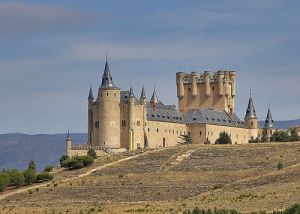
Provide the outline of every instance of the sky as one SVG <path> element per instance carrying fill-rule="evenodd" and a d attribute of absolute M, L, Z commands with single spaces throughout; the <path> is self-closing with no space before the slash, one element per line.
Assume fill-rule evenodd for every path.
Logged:
<path fill-rule="evenodd" d="M 260 121 L 266 118 L 268 105 L 271 105 L 274 120 L 287 120 L 300 118 L 300 53 L 300 1 L 296 0 L 134 0 L 29 0 L 25 1 L 0 1 L 0 133 L 65 133 L 68 129 L 72 132 L 87 132 L 87 97 L 91 84 L 95 96 L 100 85 L 105 62 L 105 55 L 108 54 L 111 73 L 115 84 L 123 90 L 129 89 L 132 84 L 136 96 L 140 95 L 142 86 L 145 85 L 147 95 L 150 96 L 155 85 L 159 99 L 166 104 L 177 104 L 175 76 L 178 69 L 188 72 L 195 70 L 201 72 L 209 68 L 213 71 L 229 69 L 237 71 L 237 95 L 235 99 L 236 113 L 240 118 L 244 118 L 249 96 L 249 89 L 252 88 L 255 108 Z"/>

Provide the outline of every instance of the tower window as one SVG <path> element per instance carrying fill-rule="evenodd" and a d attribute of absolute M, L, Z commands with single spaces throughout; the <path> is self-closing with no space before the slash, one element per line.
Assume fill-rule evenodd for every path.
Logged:
<path fill-rule="evenodd" d="M 251 125 L 253 125 L 253 122 L 251 122 Z"/>
<path fill-rule="evenodd" d="M 96 121 L 95 123 L 95 127 L 98 128 L 99 128 L 99 121 Z"/>
<path fill-rule="evenodd" d="M 137 126 L 140 126 L 140 121 L 137 121 Z"/>
<path fill-rule="evenodd" d="M 159 130 L 157 127 L 157 132 L 158 134 Z"/>
<path fill-rule="evenodd" d="M 150 132 L 150 128 L 148 128 L 148 132 Z"/>
<path fill-rule="evenodd" d="M 109 93 L 107 93 L 107 96 L 109 96 Z"/>
<path fill-rule="evenodd" d="M 126 120 L 122 120 L 122 127 L 126 127 Z"/>
<path fill-rule="evenodd" d="M 199 135 L 200 133 L 200 137 L 202 135 L 202 131 L 200 131 Z"/>
<path fill-rule="evenodd" d="M 191 88 L 188 88 L 188 91 L 191 91 Z"/>

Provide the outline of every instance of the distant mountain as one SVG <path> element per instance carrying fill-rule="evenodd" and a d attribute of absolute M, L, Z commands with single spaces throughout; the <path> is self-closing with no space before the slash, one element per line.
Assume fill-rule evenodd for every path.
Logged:
<path fill-rule="evenodd" d="M 274 121 L 274 125 L 276 128 L 283 129 L 287 129 L 293 126 L 300 125 L 300 119 L 296 119 L 296 120 L 278 121 Z M 263 128 L 265 124 L 265 121 L 259 121 L 259 124 L 261 128 Z"/>
<path fill-rule="evenodd" d="M 29 161 L 32 159 L 36 162 L 38 169 L 41 170 L 48 165 L 58 165 L 59 159 L 65 152 L 65 146 L 66 134 L 54 134 L 46 135 L 48 134 L 30 135 L 16 133 L 11 134 L 0 134 L 0 170 L 7 168 L 17 168 L 23 171 L 27 166 Z M 75 133 L 71 134 L 72 140 L 74 144 L 83 143 L 87 143 L 87 134 Z"/>

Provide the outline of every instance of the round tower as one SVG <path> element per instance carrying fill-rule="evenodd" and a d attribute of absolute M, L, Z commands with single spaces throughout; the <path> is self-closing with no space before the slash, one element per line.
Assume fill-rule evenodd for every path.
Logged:
<path fill-rule="evenodd" d="M 197 79 L 197 74 L 196 72 L 192 72 L 191 74 L 192 86 L 192 96 L 195 97 L 198 95 Z"/>
<path fill-rule="evenodd" d="M 71 139 L 69 131 L 68 132 L 66 140 L 66 155 L 70 156 L 69 155 L 69 152 L 72 148 L 72 139 Z"/>
<path fill-rule="evenodd" d="M 185 94 L 184 87 L 184 79 L 185 73 L 183 72 L 179 72 L 176 74 L 177 84 L 177 97 L 181 99 L 183 98 Z"/>
<path fill-rule="evenodd" d="M 100 89 L 99 87 L 99 92 L 98 96 L 99 102 L 98 112 L 99 116 L 99 145 L 108 148 L 120 148 L 120 89 L 114 86 L 109 67 L 108 62 L 106 61 L 104 73 L 102 79 L 102 83 Z"/>
<path fill-rule="evenodd" d="M 129 127 L 129 150 L 134 150 L 134 110 L 135 98 L 132 86 L 131 86 L 128 99 L 129 105 L 128 123 Z"/>
<path fill-rule="evenodd" d="M 93 119 L 93 103 L 94 99 L 92 89 L 90 85 L 90 89 L 88 99 L 88 143 L 89 145 L 93 145 L 93 144 L 92 140 L 93 141 L 92 137 L 93 129 L 94 128 L 93 125 L 94 124 Z"/>
<path fill-rule="evenodd" d="M 258 126 L 258 119 L 256 115 L 256 111 L 255 110 L 254 105 L 251 94 L 250 92 L 250 96 L 246 113 L 244 120 L 246 128 L 250 129 L 249 130 L 249 139 L 253 139 L 252 140 L 256 139 L 258 135 L 258 130 L 257 132 Z"/>
<path fill-rule="evenodd" d="M 271 109 L 269 105 L 267 116 L 265 122 L 264 130 L 266 134 L 266 142 L 270 142 L 271 140 L 271 139 L 273 132 L 274 126 L 273 124 L 274 122 L 272 118 Z"/>
<path fill-rule="evenodd" d="M 205 88 L 205 93 L 206 97 L 209 97 L 211 93 L 210 84 L 210 73 L 209 71 L 205 71 L 204 74 Z"/>

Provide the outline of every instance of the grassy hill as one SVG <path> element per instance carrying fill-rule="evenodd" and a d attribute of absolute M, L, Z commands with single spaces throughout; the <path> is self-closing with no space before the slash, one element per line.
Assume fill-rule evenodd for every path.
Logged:
<path fill-rule="evenodd" d="M 157 150 L 141 151 L 113 155 L 106 158 L 99 159 L 90 167 L 75 171 L 57 171 L 55 180 L 47 185 L 39 186 L 39 192 L 32 186 L 33 194 L 29 194 L 28 189 L 20 190 L 18 194 L 12 194 L 17 190 L 12 190 L 0 195 L 0 213 L 50 213 L 163 213 L 180 213 L 187 209 L 191 209 L 197 206 L 203 208 L 216 208 L 236 209 L 245 213 L 262 210 L 280 210 L 300 201 L 300 143 L 274 143 L 270 144 L 230 145 L 191 145 Z M 279 162 L 283 163 L 283 169 L 278 171 L 277 167 Z"/>

